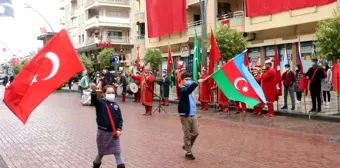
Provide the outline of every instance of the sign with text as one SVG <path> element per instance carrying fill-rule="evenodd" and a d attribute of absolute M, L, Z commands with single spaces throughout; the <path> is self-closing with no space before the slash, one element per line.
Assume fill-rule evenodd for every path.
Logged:
<path fill-rule="evenodd" d="M 110 42 L 101 42 L 97 44 L 96 43 L 96 47 L 104 48 L 108 47 L 112 47 L 112 43 Z"/>
<path fill-rule="evenodd" d="M 120 63 L 120 55 L 119 54 L 115 54 L 111 56 L 110 61 L 112 65 L 116 65 Z"/>

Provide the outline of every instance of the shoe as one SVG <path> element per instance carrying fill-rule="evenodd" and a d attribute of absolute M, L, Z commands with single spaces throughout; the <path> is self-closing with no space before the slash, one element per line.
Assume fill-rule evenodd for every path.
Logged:
<path fill-rule="evenodd" d="M 119 164 L 121 165 L 117 165 L 117 168 L 125 168 L 125 164 Z"/>
<path fill-rule="evenodd" d="M 312 109 L 308 112 L 316 112 L 316 109 Z"/>
<path fill-rule="evenodd" d="M 330 104 L 330 102 L 327 102 L 326 105 L 329 106 Z"/>
<path fill-rule="evenodd" d="M 243 114 L 246 115 L 247 114 L 246 111 L 243 111 Z"/>
<path fill-rule="evenodd" d="M 182 149 L 185 150 L 185 145 L 184 146 L 183 144 Z"/>
<path fill-rule="evenodd" d="M 295 110 L 295 106 L 292 106 L 291 109 L 292 111 Z"/>
<path fill-rule="evenodd" d="M 94 162 L 93 163 L 93 168 L 100 168 L 101 164 L 100 162 L 99 164 Z"/>
<path fill-rule="evenodd" d="M 299 104 L 300 102 L 301 101 L 296 101 L 296 104 Z"/>
<path fill-rule="evenodd" d="M 288 107 L 286 106 L 284 106 L 280 109 L 288 109 Z"/>
<path fill-rule="evenodd" d="M 195 156 L 194 158 L 193 154 L 189 153 L 191 154 L 187 154 L 185 155 L 186 159 L 191 160 L 195 160 Z"/>
<path fill-rule="evenodd" d="M 319 109 L 316 111 L 317 113 L 322 112 L 322 111 L 323 110 Z"/>

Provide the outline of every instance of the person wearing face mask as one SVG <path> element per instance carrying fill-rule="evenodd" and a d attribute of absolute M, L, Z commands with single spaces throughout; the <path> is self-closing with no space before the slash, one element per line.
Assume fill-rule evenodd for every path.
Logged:
<path fill-rule="evenodd" d="M 323 68 L 325 76 L 326 77 L 322 80 L 321 87 L 322 92 L 323 90 L 323 94 L 324 102 L 327 104 L 325 105 L 330 105 L 330 98 L 331 100 L 330 92 L 332 89 L 332 71 L 327 63 L 326 62 Z"/>
<path fill-rule="evenodd" d="M 104 76 L 103 78 L 102 87 L 105 87 L 107 85 L 113 85 L 115 84 L 115 80 L 113 75 L 111 74 L 110 73 L 107 67 L 106 66 L 103 70 L 103 76 Z"/>
<path fill-rule="evenodd" d="M 192 148 L 195 141 L 199 133 L 198 128 L 198 123 L 196 113 L 197 113 L 196 100 L 194 93 L 194 91 L 199 84 L 203 83 L 206 79 L 200 79 L 196 82 L 191 80 L 191 74 L 186 72 L 184 73 L 183 73 L 181 77 L 182 81 L 181 82 L 180 93 L 180 97 L 178 105 L 178 113 L 179 113 L 182 126 L 182 129 L 184 133 L 184 144 L 181 148 L 186 151 L 185 157 L 190 160 L 194 160 L 195 158 L 193 154 L 192 153 Z"/>
<path fill-rule="evenodd" d="M 321 112 L 321 82 L 325 77 L 325 75 L 322 69 L 318 66 L 318 62 L 317 58 L 313 58 L 312 61 L 312 67 L 307 71 L 306 76 L 309 81 L 309 89 L 311 94 L 312 104 L 312 109 L 308 112 Z"/>
<path fill-rule="evenodd" d="M 145 107 L 145 113 L 142 115 L 146 115 L 148 116 L 152 115 L 152 111 L 153 95 L 153 86 L 155 78 L 154 76 L 150 74 L 151 69 L 150 68 L 149 66 L 145 66 L 144 69 L 143 75 L 136 76 L 131 73 L 130 74 L 130 75 L 132 79 L 140 81 L 141 91 L 141 102 Z"/>
<path fill-rule="evenodd" d="M 102 162 L 102 158 L 106 155 L 114 155 L 117 163 L 117 168 L 125 168 L 125 165 L 121 155 L 120 138 L 122 130 L 123 124 L 123 120 L 119 106 L 115 101 L 114 86 L 110 85 L 106 85 L 103 89 L 104 97 L 99 99 L 96 94 L 96 84 L 91 84 L 92 93 L 91 94 L 91 100 L 93 100 L 96 111 L 97 133 L 97 140 L 96 138 L 98 154 L 93 162 L 93 168 L 100 168 Z"/>
<path fill-rule="evenodd" d="M 80 86 L 81 98 L 83 95 L 83 91 L 89 88 L 90 86 L 90 79 L 87 74 L 87 73 L 86 69 L 84 72 L 83 70 L 83 75 L 80 81 Z"/>
<path fill-rule="evenodd" d="M 199 95 L 198 100 L 200 101 L 201 105 L 201 109 L 206 110 L 208 110 L 209 106 L 209 105 L 211 90 L 209 86 L 209 82 L 207 81 L 203 83 L 200 83 L 199 88 Z M 208 77 L 207 70 L 204 66 L 202 69 L 202 70 L 201 74 L 199 78 L 202 79 L 204 79 Z"/>
<path fill-rule="evenodd" d="M 295 73 L 296 73 L 296 76 L 297 80 L 294 85 L 294 88 L 296 95 L 297 102 L 295 103 L 299 103 L 301 102 L 302 94 L 302 90 L 300 90 L 298 86 L 301 81 L 302 77 L 300 70 L 300 65 L 297 65 Z"/>
<path fill-rule="evenodd" d="M 294 88 L 293 84 L 297 81 L 295 74 L 290 70 L 290 66 L 291 65 L 287 64 L 285 66 L 286 71 L 284 72 L 282 76 L 282 80 L 284 88 L 284 106 L 280 109 L 288 109 L 287 100 L 288 94 L 289 92 L 289 97 L 290 95 L 292 105 L 291 110 L 295 110 L 295 101 Z"/>
<path fill-rule="evenodd" d="M 169 100 L 170 82 L 169 77 L 167 75 L 167 70 L 163 70 L 162 75 L 163 84 L 162 87 L 163 85 L 162 105 L 168 106 L 169 104 Z"/>
<path fill-rule="evenodd" d="M 265 96 L 267 101 L 268 112 L 266 116 L 264 117 L 269 118 L 274 116 L 274 107 L 273 103 L 277 100 L 277 96 L 276 79 L 276 72 L 274 68 L 272 67 L 272 63 L 270 59 L 269 59 L 265 61 L 265 69 L 263 73 L 262 73 L 260 77 L 261 81 L 261 85 Z"/>

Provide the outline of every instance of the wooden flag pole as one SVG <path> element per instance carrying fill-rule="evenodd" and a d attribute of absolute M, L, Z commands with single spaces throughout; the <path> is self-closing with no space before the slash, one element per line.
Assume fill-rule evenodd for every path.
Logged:
<path fill-rule="evenodd" d="M 303 92 L 304 107 L 305 113 L 308 114 L 307 112 L 306 101 L 306 93 L 308 89 L 309 88 L 305 88 L 305 90 L 303 90 L 304 94 Z M 301 48 L 299 31 L 298 32 L 299 46 L 298 45 L 299 49 L 299 53 L 300 63 L 301 64 L 302 64 L 301 55 Z M 311 117 L 311 115 L 309 115 L 309 120 Z M 299 65 L 301 66 L 303 65 L 301 65 Z M 303 79 L 305 79 L 304 77 Z M 306 80 L 305 82 L 307 82 Z"/>

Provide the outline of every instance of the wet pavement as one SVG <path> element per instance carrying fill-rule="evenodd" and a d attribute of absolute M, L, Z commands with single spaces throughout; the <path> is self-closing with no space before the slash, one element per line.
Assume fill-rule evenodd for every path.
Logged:
<path fill-rule="evenodd" d="M 151 117 L 142 116 L 144 108 L 138 103 L 129 102 L 122 103 L 117 99 L 123 114 L 124 122 L 123 133 L 121 140 L 123 156 L 128 168 L 250 168 L 299 168 L 303 167 L 314 168 L 326 167 L 331 168 L 340 168 L 340 145 L 335 141 L 331 142 L 328 140 L 340 137 L 340 123 L 335 123 L 278 116 L 271 119 L 266 119 L 262 117 L 252 116 L 249 112 L 248 115 L 208 111 L 198 111 L 200 135 L 193 149 L 197 160 L 193 161 L 184 160 L 184 152 L 181 148 L 183 135 L 179 119 L 176 114 L 177 104 L 172 104 L 165 108 L 166 112 L 156 113 Z M 1 103 L 0 108 L 0 154 L 8 168 L 48 168 L 52 167 L 73 168 L 83 168 L 90 167 L 96 154 L 96 128 L 94 108 L 80 105 L 79 93 L 54 93 L 48 98 L 33 112 L 26 125 L 22 125 L 20 121 Z M 103 168 L 115 167 L 114 156 L 106 156 L 103 161 Z M 0 90 L 0 95 L 3 95 L 3 90 Z"/>

